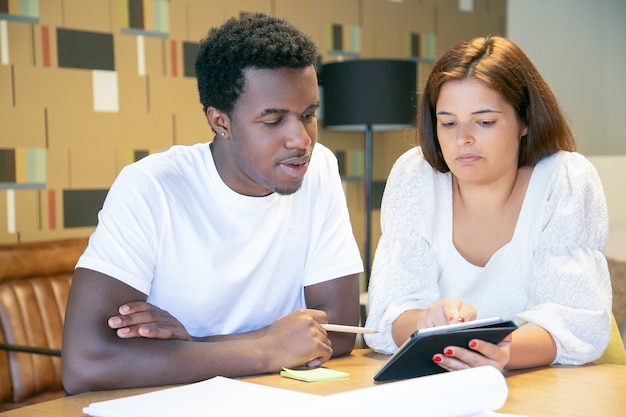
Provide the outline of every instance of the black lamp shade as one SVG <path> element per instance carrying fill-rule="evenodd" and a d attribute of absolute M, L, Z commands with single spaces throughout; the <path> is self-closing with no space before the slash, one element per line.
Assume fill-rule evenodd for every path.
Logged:
<path fill-rule="evenodd" d="M 320 74 L 320 83 L 323 88 L 323 125 L 327 130 L 364 131 L 369 127 L 374 131 L 383 131 L 398 130 L 415 127 L 416 119 L 417 67 L 415 61 L 369 59 L 329 63 L 324 65 Z"/>

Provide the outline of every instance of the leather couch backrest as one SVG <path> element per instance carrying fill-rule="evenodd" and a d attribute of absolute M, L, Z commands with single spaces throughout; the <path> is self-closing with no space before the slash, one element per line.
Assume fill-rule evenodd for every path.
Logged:
<path fill-rule="evenodd" d="M 39 276 L 50 276 L 62 273 L 73 273 L 76 262 L 86 247 L 88 241 L 85 237 L 81 239 L 72 239 L 44 242 L 34 242 L 4 245 L 0 245 L 0 282 Z"/>
<path fill-rule="evenodd" d="M 63 325 L 67 299 L 75 265 L 87 244 L 87 238 L 61 241 L 7 245 L 0 245 L 0 343 L 61 350 Z M 62 390 L 60 357 L 18 352 L 0 351 L 0 402 L 20 402 L 46 392 Z"/>
<path fill-rule="evenodd" d="M 41 277 L 7 282 L 0 284 L 0 320 L 2 324 L 4 343 L 61 350 L 65 306 L 71 281 L 71 275 L 63 274 L 51 277 Z M 0 368 L 4 375 L 0 376 L 2 381 L 11 381 L 9 388 L 13 392 L 6 392 L 3 382 L 2 388 L 4 400 L 19 402 L 48 391 L 62 390 L 60 358 L 51 356 L 18 352 L 1 351 Z"/>

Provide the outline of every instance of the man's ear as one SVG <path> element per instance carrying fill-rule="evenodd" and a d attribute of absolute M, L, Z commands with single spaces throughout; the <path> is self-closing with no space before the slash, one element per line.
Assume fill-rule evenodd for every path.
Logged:
<path fill-rule="evenodd" d="M 230 130 L 230 120 L 229 116 L 214 107 L 208 107 L 207 109 L 206 116 L 209 123 L 218 136 L 223 137 L 228 137 Z"/>

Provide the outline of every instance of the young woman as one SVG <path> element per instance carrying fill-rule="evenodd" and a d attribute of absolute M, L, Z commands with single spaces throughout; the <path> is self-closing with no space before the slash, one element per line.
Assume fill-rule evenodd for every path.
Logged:
<path fill-rule="evenodd" d="M 483 365 L 512 369 L 552 364 L 582 364 L 600 358 L 610 339 L 611 288 L 607 264 L 603 251 L 609 228 L 606 203 L 598 173 L 583 156 L 575 152 L 574 138 L 549 87 L 529 59 L 517 46 L 501 36 L 471 39 L 452 48 L 437 61 L 421 95 L 418 122 L 420 146 L 408 151 L 398 159 L 390 174 L 383 199 L 381 218 L 382 235 L 376 252 L 369 289 L 369 313 L 366 326 L 377 328 L 381 333 L 365 336 L 366 343 L 377 352 L 392 353 L 417 329 L 494 316 L 514 320 L 520 328 L 498 345 L 472 339 L 468 346 L 448 346 L 432 360 L 449 371 Z"/>

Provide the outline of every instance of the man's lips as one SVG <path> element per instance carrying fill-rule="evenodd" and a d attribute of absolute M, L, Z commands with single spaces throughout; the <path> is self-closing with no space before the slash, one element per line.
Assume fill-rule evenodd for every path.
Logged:
<path fill-rule="evenodd" d="M 303 176 L 307 169 L 310 157 L 306 156 L 308 157 L 304 157 L 292 158 L 286 159 L 280 162 L 280 166 L 281 166 L 292 175 L 296 177 L 300 177 Z"/>
<path fill-rule="evenodd" d="M 304 157 L 299 157 L 289 158 L 282 161 L 280 163 L 284 165 L 289 165 L 298 166 L 307 165 L 310 159 L 309 155 Z"/>

